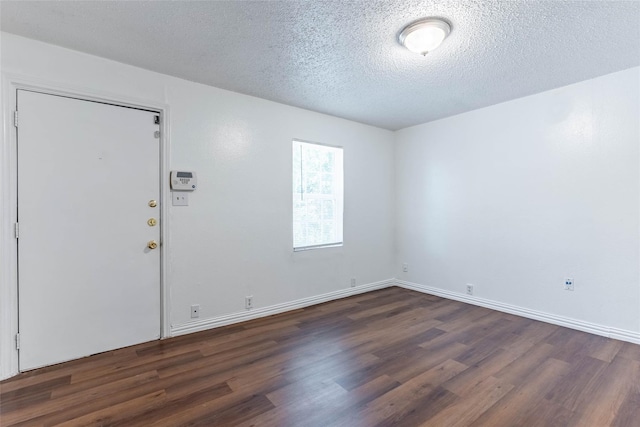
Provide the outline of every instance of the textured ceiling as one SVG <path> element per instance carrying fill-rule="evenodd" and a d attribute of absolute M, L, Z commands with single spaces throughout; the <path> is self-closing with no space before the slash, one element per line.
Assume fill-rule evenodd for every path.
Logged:
<path fill-rule="evenodd" d="M 66 2 L 1 2 L 1 30 L 178 77 L 393 130 L 441 118 L 635 66 L 640 65 L 640 1 L 489 1 L 485 0 L 419 1 L 415 0 L 355 1 L 290 1 L 140 2 L 136 1 Z M 409 52 L 396 42 L 398 32 L 408 23 L 425 16 L 440 16 L 452 23 L 452 33 L 440 48 L 424 57 Z"/>

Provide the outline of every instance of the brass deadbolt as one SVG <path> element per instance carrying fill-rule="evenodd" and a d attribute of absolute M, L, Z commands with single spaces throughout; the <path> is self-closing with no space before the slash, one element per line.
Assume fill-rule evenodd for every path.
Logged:
<path fill-rule="evenodd" d="M 150 218 L 147 222 L 147 224 L 151 227 L 155 226 L 157 224 L 157 220 L 154 218 Z"/>
<path fill-rule="evenodd" d="M 157 205 L 157 201 L 155 200 L 150 200 L 148 203 L 149 206 L 152 207 L 156 207 Z"/>
<path fill-rule="evenodd" d="M 158 245 L 156 241 L 154 240 L 150 240 L 152 241 L 149 241 L 147 246 L 148 246 L 149 249 L 156 249 Z"/>

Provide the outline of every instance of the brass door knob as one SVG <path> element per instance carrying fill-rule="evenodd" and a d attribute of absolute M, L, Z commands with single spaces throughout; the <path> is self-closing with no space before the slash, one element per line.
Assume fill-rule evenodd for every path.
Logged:
<path fill-rule="evenodd" d="M 156 207 L 157 205 L 157 201 L 155 200 L 150 200 L 148 203 L 149 207 Z"/>
<path fill-rule="evenodd" d="M 157 224 L 157 220 L 154 218 L 150 218 L 147 222 L 147 224 L 151 227 L 155 226 Z"/>
<path fill-rule="evenodd" d="M 154 240 L 150 240 L 147 245 L 149 249 L 156 249 L 158 245 L 156 241 Z"/>

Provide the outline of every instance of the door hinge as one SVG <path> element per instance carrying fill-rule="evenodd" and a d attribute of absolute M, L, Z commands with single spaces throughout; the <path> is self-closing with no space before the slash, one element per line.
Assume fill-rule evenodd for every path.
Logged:
<path fill-rule="evenodd" d="M 160 137 L 160 131 L 155 131 L 154 133 L 154 137 L 157 139 L 161 138 Z"/>
<path fill-rule="evenodd" d="M 16 109 L 14 112 L 14 125 L 17 129 L 18 125 L 18 112 Z"/>
<path fill-rule="evenodd" d="M 17 333 L 15 338 L 16 342 L 16 349 L 19 350 L 20 348 L 20 335 L 21 334 Z"/>
<path fill-rule="evenodd" d="M 160 123 L 160 116 L 158 115 L 154 115 L 154 124 L 159 125 Z"/>
<path fill-rule="evenodd" d="M 19 224 L 17 221 L 14 225 L 14 230 L 15 238 L 18 239 L 19 237 Z"/>

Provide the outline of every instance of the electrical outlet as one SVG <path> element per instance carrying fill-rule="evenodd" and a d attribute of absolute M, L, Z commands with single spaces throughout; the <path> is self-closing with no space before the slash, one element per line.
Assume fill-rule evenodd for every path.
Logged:
<path fill-rule="evenodd" d="M 198 318 L 199 316 L 200 309 L 200 305 L 196 304 L 191 306 L 191 318 Z"/>
<path fill-rule="evenodd" d="M 467 284 L 466 287 L 466 294 L 471 295 L 473 295 L 474 291 L 474 285 L 472 284 Z"/>
<path fill-rule="evenodd" d="M 253 308 L 253 296 L 246 296 L 245 299 L 245 308 L 248 310 Z"/>
<path fill-rule="evenodd" d="M 351 279 L 350 283 L 351 287 L 355 287 L 356 285 L 356 278 L 351 278 Z"/>
<path fill-rule="evenodd" d="M 566 278 L 564 282 L 564 289 L 570 291 L 574 291 L 574 280 L 571 278 Z"/>
<path fill-rule="evenodd" d="M 404 263 L 403 262 L 402 267 L 403 272 L 407 273 L 408 271 L 408 263 Z"/>

